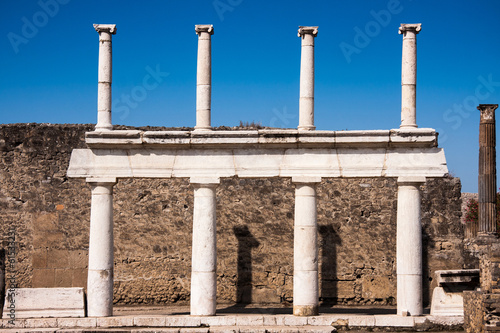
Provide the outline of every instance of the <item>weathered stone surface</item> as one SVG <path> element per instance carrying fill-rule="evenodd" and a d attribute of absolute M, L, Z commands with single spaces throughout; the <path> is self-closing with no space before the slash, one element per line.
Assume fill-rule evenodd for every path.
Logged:
<path fill-rule="evenodd" d="M 83 288 L 15 288 L 7 290 L 3 318 L 9 318 L 12 313 L 16 318 L 66 317 L 85 317 L 84 291 Z"/>
<path fill-rule="evenodd" d="M 62 284 L 74 287 L 86 287 L 90 212 L 90 188 L 84 181 L 65 177 L 72 148 L 85 148 L 84 133 L 92 129 L 92 125 L 57 125 L 19 124 L 0 126 L 0 226 L 6 251 L 8 231 L 14 228 L 19 242 L 15 262 L 17 273 L 14 281 L 21 287 L 58 287 Z M 317 186 L 320 300 L 324 303 L 357 304 L 395 304 L 396 292 L 395 267 L 396 193 L 396 178 L 326 178 Z M 114 303 L 119 304 L 188 304 L 190 292 L 191 246 L 193 211 L 193 189 L 187 179 L 121 179 L 114 188 L 114 252 L 115 262 Z M 294 189 L 290 179 L 251 179 L 230 178 L 222 180 L 217 189 L 217 296 L 220 303 L 245 302 L 281 303 L 292 302 Z M 429 281 L 436 269 L 459 269 L 463 267 L 462 247 L 463 227 L 460 223 L 460 182 L 457 178 L 429 179 L 422 189 L 422 215 L 424 250 L 424 298 L 429 301 L 434 281 Z M 7 278 L 13 275 L 7 266 Z"/>
<path fill-rule="evenodd" d="M 484 295 L 482 292 L 470 291 L 466 291 L 463 293 L 464 313 L 464 327 L 467 333 L 479 333 L 483 332 L 484 324 L 485 314 L 483 306 L 484 299 Z"/>

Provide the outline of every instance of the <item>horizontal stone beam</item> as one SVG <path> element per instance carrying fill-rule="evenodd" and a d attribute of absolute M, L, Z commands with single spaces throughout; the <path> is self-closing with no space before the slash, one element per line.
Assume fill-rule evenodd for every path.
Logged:
<path fill-rule="evenodd" d="M 440 148 L 372 148 L 304 149 L 148 149 L 73 149 L 67 176 L 94 179 L 114 177 L 119 178 L 141 177 L 150 178 L 192 177 L 196 178 L 213 177 L 231 177 L 235 176 L 248 178 L 265 177 L 399 177 L 410 176 L 443 177 L 448 173 L 444 151 Z"/>
<path fill-rule="evenodd" d="M 86 132 L 86 143 L 91 148 L 131 148 L 156 147 L 177 149 L 196 146 L 196 149 L 229 148 L 238 148 L 245 149 L 255 147 L 282 148 L 298 148 L 302 147 L 313 148 L 318 147 L 325 148 L 348 147 L 358 148 L 373 147 L 437 147 L 437 139 L 438 135 L 434 129 L 426 128 L 414 128 L 410 129 L 375 130 L 361 131 L 310 131 L 288 130 L 273 130 L 269 129 L 257 130 L 229 131 L 153 131 L 119 130 L 104 132 Z"/>

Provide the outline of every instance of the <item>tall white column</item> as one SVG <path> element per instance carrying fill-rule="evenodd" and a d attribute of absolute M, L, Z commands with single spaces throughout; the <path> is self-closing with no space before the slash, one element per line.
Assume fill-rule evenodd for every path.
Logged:
<path fill-rule="evenodd" d="M 100 180 L 86 180 L 90 183 L 92 191 L 90 224 L 89 259 L 87 289 L 87 311 L 89 317 L 99 317 L 112 316 L 113 310 L 113 264 L 114 260 L 113 249 L 113 187 L 116 183 L 116 179 L 104 179 Z"/>
<path fill-rule="evenodd" d="M 316 177 L 306 178 L 298 177 L 291 180 L 295 183 L 296 188 L 295 193 L 295 210 L 294 233 L 294 265 L 293 288 L 293 314 L 296 316 L 312 316 L 318 314 L 318 301 L 319 303 L 318 265 L 317 226 L 316 189 L 316 184 L 320 182 L 322 178 Z"/>
<path fill-rule="evenodd" d="M 111 95 L 112 73 L 112 35 L 116 33 L 116 25 L 104 24 L 93 24 L 94 28 L 99 34 L 99 47 L 98 92 L 98 117 L 95 131 L 107 131 L 113 129 L 111 119 Z"/>
<path fill-rule="evenodd" d="M 403 35 L 402 60 L 402 80 L 401 78 L 402 92 L 401 119 L 400 128 L 416 128 L 416 80 L 417 62 L 416 35 L 421 31 L 421 23 L 417 24 L 400 24 L 399 33 Z"/>
<path fill-rule="evenodd" d="M 190 182 L 194 188 L 193 236 L 192 237 L 192 259 L 191 290 L 190 311 L 191 315 L 212 316 L 216 314 L 216 204 L 216 188 L 220 181 L 219 179 L 196 179 L 192 178 Z"/>
<path fill-rule="evenodd" d="M 196 114 L 196 123 L 195 130 L 211 130 L 211 37 L 214 33 L 213 25 L 196 25 L 195 30 L 199 37 L 198 42 L 197 78 Z"/>
<path fill-rule="evenodd" d="M 299 121 L 298 130 L 315 130 L 314 121 L 314 39 L 318 33 L 318 26 L 300 26 L 298 32 L 298 36 L 302 38 L 301 51 L 300 85 L 299 116 Z"/>
<path fill-rule="evenodd" d="M 417 316 L 423 314 L 422 293 L 422 242 L 421 219 L 420 211 L 421 205 L 421 197 L 419 187 L 425 183 L 425 177 L 398 177 L 397 218 L 397 315 L 406 315 Z"/>

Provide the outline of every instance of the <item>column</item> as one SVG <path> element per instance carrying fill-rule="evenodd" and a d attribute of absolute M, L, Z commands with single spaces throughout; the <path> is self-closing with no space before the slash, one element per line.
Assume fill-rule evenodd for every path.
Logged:
<path fill-rule="evenodd" d="M 112 316 L 113 312 L 113 265 L 114 261 L 113 248 L 113 187 L 116 183 L 116 179 L 98 179 L 100 180 L 91 179 L 86 181 L 90 183 L 92 192 L 90 226 L 89 253 L 89 259 L 87 289 L 87 312 L 89 317 L 99 317 Z"/>
<path fill-rule="evenodd" d="M 195 130 L 211 130 L 211 37 L 214 33 L 213 25 L 196 25 L 195 30 L 199 37 L 198 42 L 197 78 L 196 114 L 196 123 Z"/>
<path fill-rule="evenodd" d="M 111 119 L 111 95 L 112 73 L 112 35 L 116 33 L 116 25 L 104 24 L 93 24 L 94 28 L 99 34 L 99 53 L 98 86 L 98 117 L 95 131 L 107 131 L 113 129 Z"/>
<path fill-rule="evenodd" d="M 316 193 L 316 184 L 321 181 L 321 177 L 297 177 L 292 179 L 296 186 L 295 195 L 294 245 L 293 301 L 293 314 L 296 316 L 312 316 L 318 314 L 319 293 L 318 292 L 318 261 L 317 228 Z"/>
<path fill-rule="evenodd" d="M 220 181 L 218 178 L 212 179 L 196 179 L 192 178 L 190 182 L 194 188 L 193 236 L 192 237 L 192 259 L 191 290 L 190 311 L 191 315 L 212 316 L 216 314 L 216 204 L 216 188 Z"/>
<path fill-rule="evenodd" d="M 300 26 L 298 32 L 298 36 L 302 38 L 301 53 L 300 84 L 299 116 L 299 121 L 298 130 L 315 130 L 314 121 L 314 39 L 318 33 L 318 26 Z"/>
<path fill-rule="evenodd" d="M 421 201 L 419 187 L 425 183 L 425 177 L 398 177 L 397 215 L 397 314 L 405 316 L 407 315 L 416 316 L 423 314 L 422 291 L 422 242 L 421 219 L 420 211 Z"/>
<path fill-rule="evenodd" d="M 421 31 L 421 24 L 400 24 L 399 33 L 403 35 L 402 67 L 402 80 L 401 78 L 402 92 L 401 119 L 400 128 L 416 128 L 416 77 L 417 63 L 416 40 L 416 35 Z"/>
<path fill-rule="evenodd" d="M 479 221 L 478 236 L 495 236 L 497 231 L 496 222 L 496 145 L 495 122 L 495 114 L 498 104 L 480 104 L 477 108 L 480 112 L 479 141 L 479 163 L 478 186 L 478 199 Z"/>

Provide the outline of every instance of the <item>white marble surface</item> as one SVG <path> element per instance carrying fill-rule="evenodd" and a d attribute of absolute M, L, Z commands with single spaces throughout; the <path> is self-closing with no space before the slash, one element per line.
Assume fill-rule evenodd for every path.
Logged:
<path fill-rule="evenodd" d="M 10 315 L 12 310 L 16 320 L 23 318 L 72 317 L 85 317 L 84 296 L 84 288 L 16 288 L 14 289 L 7 289 L 2 317 L 5 321 L 12 320 Z"/>

